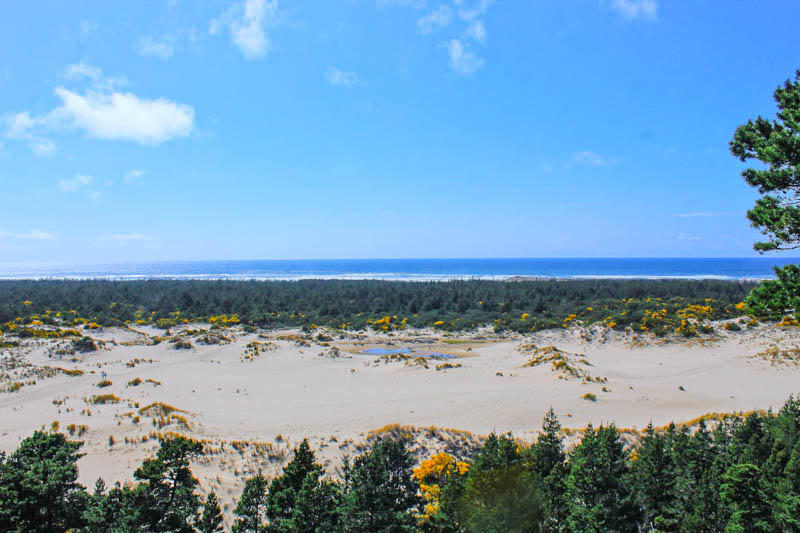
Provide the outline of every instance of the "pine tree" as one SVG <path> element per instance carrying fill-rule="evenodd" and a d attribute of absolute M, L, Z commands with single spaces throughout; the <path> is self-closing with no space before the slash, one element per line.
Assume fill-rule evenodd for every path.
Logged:
<path fill-rule="evenodd" d="M 499 436 L 492 434 L 484 444 L 483 448 L 477 453 L 462 485 L 458 489 L 460 494 L 455 506 L 455 518 L 460 530 L 474 532 L 519 532 L 538 531 L 543 513 L 543 496 L 540 489 L 536 472 L 527 464 L 516 442 L 508 436 Z M 454 488 L 446 486 L 446 491 Z"/>
<path fill-rule="evenodd" d="M 411 471 L 414 461 L 403 439 L 387 439 L 377 441 L 370 451 L 356 458 L 346 473 L 347 479 L 347 491 L 344 498 L 343 511 L 343 527 L 348 533 L 401 532 L 412 532 L 415 528 L 414 514 L 418 511 L 420 500 L 417 494 L 417 486 L 413 480 Z"/>
<path fill-rule="evenodd" d="M 199 481 L 192 475 L 189 465 L 190 459 L 202 452 L 202 444 L 182 437 L 162 440 L 156 457 L 144 460 L 141 467 L 134 472 L 134 478 L 142 482 L 134 490 L 134 496 L 142 528 L 157 532 L 192 532 L 199 513 L 200 501 L 196 491 Z"/>
<path fill-rule="evenodd" d="M 37 431 L 31 437 L 25 438 L 10 456 L 0 455 L 0 530 L 19 532 L 48 532 L 80 527 L 87 497 L 83 487 L 77 483 L 78 474 L 77 461 L 82 455 L 77 452 L 83 443 L 70 441 L 62 434 Z"/>
<path fill-rule="evenodd" d="M 721 495 L 724 502 L 732 507 L 731 516 L 725 529 L 726 533 L 766 533 L 775 531 L 775 525 L 771 519 L 770 505 L 761 480 L 761 473 L 758 467 L 752 464 L 737 464 L 730 467 L 723 477 L 723 483 L 721 487 Z"/>
<path fill-rule="evenodd" d="M 545 415 L 541 432 L 537 438 L 537 442 L 526 451 L 532 463 L 532 467 L 541 481 L 546 504 L 547 516 L 543 519 L 542 529 L 544 533 L 562 531 L 566 521 L 566 505 L 564 499 L 566 488 L 565 480 L 567 472 L 566 457 L 563 440 L 560 433 L 561 425 L 551 407 Z"/>
<path fill-rule="evenodd" d="M 272 526 L 278 526 L 283 521 L 291 519 L 294 513 L 296 499 L 308 475 L 312 476 L 315 482 L 323 474 L 323 468 L 317 464 L 315 456 L 305 438 L 299 446 L 295 449 L 293 458 L 284 468 L 282 474 L 274 479 L 270 485 L 267 497 L 267 518 Z"/>
<path fill-rule="evenodd" d="M 241 497 L 233 513 L 238 517 L 234 523 L 232 529 L 234 533 L 263 533 L 268 531 L 266 522 L 267 504 L 267 481 L 260 473 L 255 476 L 246 480 Z"/>
<path fill-rule="evenodd" d="M 601 426 L 596 430 L 589 424 L 580 444 L 575 448 L 570 456 L 570 471 L 567 481 L 567 496 L 569 508 L 567 522 L 570 531 L 580 531 L 588 533 L 598 533 L 608 531 L 626 532 L 637 530 L 638 516 L 637 509 L 633 503 L 629 480 L 628 457 L 618 432 L 614 426 Z"/>
<path fill-rule="evenodd" d="M 203 507 L 203 512 L 198 525 L 198 530 L 202 533 L 218 533 L 223 531 L 223 518 L 217 497 L 214 491 L 209 493 L 209 494 Z"/>
<path fill-rule="evenodd" d="M 297 533 L 336 532 L 338 528 L 340 515 L 338 507 L 341 497 L 340 487 L 337 483 L 325 480 L 319 480 L 315 473 L 311 472 L 306 477 L 296 496 L 292 518 L 283 522 L 280 531 Z"/>
<path fill-rule="evenodd" d="M 715 454 L 713 438 L 707 427 L 705 421 L 701 419 L 698 428 L 690 438 L 685 453 L 685 459 L 677 464 L 683 465 L 682 480 L 685 485 L 682 489 L 681 499 L 684 510 L 684 514 L 681 520 L 682 531 L 694 531 L 700 533 L 710 533 L 718 530 L 724 526 L 720 519 L 722 506 L 720 502 L 719 489 L 720 480 L 714 468 L 714 460 Z"/>
<path fill-rule="evenodd" d="M 106 490 L 106 484 L 102 479 L 98 479 L 95 484 L 94 493 L 89 497 L 84 516 L 86 530 L 92 533 L 110 533 L 120 531 L 135 531 L 139 526 L 139 512 L 130 487 L 123 487 L 118 483 L 110 490 Z"/>
<path fill-rule="evenodd" d="M 637 458 L 633 463 L 633 481 L 635 485 L 637 499 L 644 515 L 644 523 L 648 528 L 663 531 L 677 531 L 680 513 L 678 506 L 678 476 L 672 448 L 674 425 L 667 434 L 656 433 L 650 422 L 636 450 Z"/>

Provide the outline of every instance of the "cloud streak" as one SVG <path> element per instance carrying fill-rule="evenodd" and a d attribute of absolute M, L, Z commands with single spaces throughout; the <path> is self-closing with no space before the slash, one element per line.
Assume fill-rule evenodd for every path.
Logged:
<path fill-rule="evenodd" d="M 142 241 L 149 240 L 152 238 L 140 233 L 128 233 L 126 234 L 114 234 L 106 236 L 100 237 L 99 236 L 98 240 L 103 241 L 115 241 L 119 242 Z"/>
<path fill-rule="evenodd" d="M 149 36 L 144 36 L 139 39 L 138 48 L 139 53 L 145 56 L 157 57 L 165 60 L 170 58 L 174 52 L 174 48 L 172 41 L 169 37 L 165 37 L 158 41 Z"/>
<path fill-rule="evenodd" d="M 658 4 L 656 0 L 611 0 L 608 4 L 609 8 L 614 11 L 622 18 L 628 20 L 640 19 L 647 20 L 654 20 L 657 18 Z"/>
<path fill-rule="evenodd" d="M 0 238 L 4 237 L 25 240 L 49 240 L 56 239 L 54 235 L 43 230 L 35 229 L 22 233 L 7 232 L 0 229 Z"/>
<path fill-rule="evenodd" d="M 434 8 L 426 9 L 416 23 L 419 32 L 425 35 L 440 33 L 446 34 L 440 45 L 446 52 L 450 69 L 461 75 L 469 76 L 474 74 L 485 67 L 486 61 L 481 55 L 478 45 L 483 48 L 487 43 L 488 33 L 482 18 L 487 12 L 494 0 L 453 0 L 452 4 L 441 2 Z M 379 5 L 394 4 L 422 10 L 426 7 L 425 3 L 409 0 L 379 0 Z"/>
<path fill-rule="evenodd" d="M 74 178 L 70 179 L 61 179 L 59 182 L 59 189 L 63 192 L 71 192 L 90 185 L 93 181 L 93 177 L 87 175 L 77 174 Z"/>
<path fill-rule="evenodd" d="M 583 150 L 575 153 L 569 161 L 565 163 L 564 168 L 571 168 L 575 166 L 584 166 L 601 167 L 612 166 L 618 163 L 619 159 L 602 156 L 590 150 Z"/>
<path fill-rule="evenodd" d="M 424 15 L 417 20 L 417 25 L 420 31 L 424 34 L 428 34 L 444 28 L 450 24 L 453 16 L 453 11 L 449 6 L 442 4 L 435 10 Z"/>
<path fill-rule="evenodd" d="M 271 41 L 266 29 L 279 21 L 278 0 L 245 0 L 229 7 L 216 18 L 212 20 L 209 26 L 209 33 L 216 35 L 228 30 L 234 44 L 246 59 L 257 59 L 265 56 L 271 47 Z"/>
<path fill-rule="evenodd" d="M 329 83 L 334 86 L 340 86 L 350 88 L 359 83 L 359 78 L 357 74 L 353 72 L 342 71 L 334 67 L 328 67 L 325 72 L 325 76 Z"/>
<path fill-rule="evenodd" d="M 146 174 L 147 171 L 138 169 L 133 169 L 126 173 L 123 177 L 123 182 L 130 183 L 136 181 Z"/>
<path fill-rule="evenodd" d="M 720 217 L 727 216 L 742 215 L 742 213 L 737 211 L 716 212 L 712 211 L 700 211 L 696 212 L 680 213 L 672 215 L 678 218 L 688 218 L 711 217 Z"/>
<path fill-rule="evenodd" d="M 484 67 L 486 61 L 471 51 L 468 43 L 458 39 L 453 39 L 447 44 L 449 59 L 449 64 L 450 68 L 462 75 L 469 75 Z"/>

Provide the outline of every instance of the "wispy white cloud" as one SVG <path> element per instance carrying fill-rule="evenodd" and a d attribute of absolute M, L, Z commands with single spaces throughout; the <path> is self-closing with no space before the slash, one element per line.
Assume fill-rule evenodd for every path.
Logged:
<path fill-rule="evenodd" d="M 359 83 L 359 78 L 357 74 L 353 72 L 342 71 L 334 67 L 327 67 L 325 74 L 325 76 L 329 83 L 334 86 L 341 86 L 350 88 Z"/>
<path fill-rule="evenodd" d="M 627 20 L 639 19 L 648 20 L 653 20 L 657 18 L 658 4 L 657 0 L 610 0 L 606 5 L 612 10 L 616 12 L 619 16 Z"/>
<path fill-rule="evenodd" d="M 692 242 L 701 240 L 702 238 L 698 236 L 692 234 L 686 233 L 680 233 L 675 237 L 679 240 L 687 241 Z"/>
<path fill-rule="evenodd" d="M 64 76 L 73 80 L 87 78 L 93 81 L 92 87 L 82 93 L 59 86 L 54 89 L 55 94 L 61 101 L 61 105 L 41 117 L 33 117 L 26 111 L 5 117 L 6 138 L 27 141 L 35 153 L 48 153 L 55 149 L 55 145 L 42 136 L 42 132 L 70 130 L 81 130 L 90 138 L 133 141 L 143 145 L 153 145 L 190 134 L 194 126 L 194 109 L 188 105 L 171 101 L 164 98 L 149 99 L 116 89 L 116 85 L 125 81 L 121 79 L 105 77 L 99 68 L 83 63 L 70 65 L 65 69 Z"/>
<path fill-rule="evenodd" d="M 64 68 L 62 76 L 69 80 L 75 80 L 83 78 L 88 78 L 98 83 L 103 77 L 103 73 L 101 68 L 82 62 L 69 64 Z"/>
<path fill-rule="evenodd" d="M 173 39 L 169 36 L 164 36 L 159 41 L 149 36 L 141 36 L 138 42 L 138 50 L 141 55 L 148 56 L 157 57 L 161 59 L 168 59 L 174 54 L 174 48 Z"/>
<path fill-rule="evenodd" d="M 673 217 L 684 218 L 709 217 L 716 217 L 729 216 L 740 215 L 743 213 L 736 211 L 726 211 L 722 212 L 706 211 L 700 211 L 696 212 L 691 212 L 674 214 Z"/>
<path fill-rule="evenodd" d="M 69 192 L 74 191 L 89 185 L 94 181 L 92 176 L 84 175 L 80 174 L 76 174 L 74 178 L 68 179 L 61 179 L 59 182 L 59 189 L 63 192 Z"/>
<path fill-rule="evenodd" d="M 448 44 L 449 64 L 452 69 L 461 74 L 466 75 L 472 74 L 485 66 L 485 60 L 479 57 L 471 51 L 469 44 L 459 39 L 451 39 Z"/>
<path fill-rule="evenodd" d="M 56 237 L 52 234 L 43 230 L 35 229 L 21 233 L 7 232 L 0 229 L 0 237 L 1 237 L 30 240 L 51 240 Z"/>
<path fill-rule="evenodd" d="M 87 37 L 94 33 L 96 33 L 99 29 L 99 25 L 88 20 L 85 19 L 80 21 L 79 26 L 82 36 Z"/>
<path fill-rule="evenodd" d="M 143 241 L 152 239 L 148 236 L 140 233 L 128 233 L 126 234 L 115 234 L 99 237 L 98 236 L 98 240 L 105 241 Z"/>
<path fill-rule="evenodd" d="M 93 190 L 87 190 L 86 192 L 86 196 L 95 204 L 99 203 L 99 201 L 101 197 L 101 193 L 99 191 Z"/>
<path fill-rule="evenodd" d="M 53 154 L 57 148 L 56 144 L 51 140 L 33 131 L 38 126 L 39 121 L 31 116 L 26 110 L 18 113 L 6 116 L 0 120 L 6 127 L 5 138 L 12 140 L 26 142 L 34 154 L 40 156 L 48 156 Z"/>
<path fill-rule="evenodd" d="M 412 7 L 416 9 L 420 9 L 424 8 L 426 4 L 425 0 L 377 0 L 377 4 L 380 6 L 395 5 L 406 7 Z"/>
<path fill-rule="evenodd" d="M 56 145 L 53 141 L 49 139 L 42 138 L 40 139 L 35 139 L 29 142 L 29 146 L 34 154 L 40 156 L 48 156 L 53 154 L 56 150 Z"/>
<path fill-rule="evenodd" d="M 616 165 L 620 159 L 601 156 L 590 150 L 583 150 L 575 153 L 569 161 L 563 166 L 566 168 L 570 168 L 574 166 L 582 165 L 587 166 L 602 167 Z"/>
<path fill-rule="evenodd" d="M 480 43 L 485 44 L 487 40 L 487 32 L 485 26 L 482 21 L 478 20 L 474 20 L 470 25 L 465 32 L 467 36 Z"/>
<path fill-rule="evenodd" d="M 442 4 L 436 9 L 424 15 L 417 20 L 417 25 L 421 32 L 425 34 L 428 34 L 446 27 L 450 24 L 453 16 L 453 11 L 448 5 Z"/>
<path fill-rule="evenodd" d="M 123 177 L 123 182 L 128 183 L 136 181 L 146 174 L 147 171 L 138 169 L 134 169 L 127 172 Z"/>
<path fill-rule="evenodd" d="M 462 20 L 471 21 L 485 14 L 490 6 L 493 2 L 493 0 L 479 0 L 476 2 L 470 2 L 466 0 L 454 0 L 455 5 L 459 6 L 459 15 Z"/>
<path fill-rule="evenodd" d="M 435 8 L 429 8 L 425 2 L 409 0 L 378 0 L 379 5 L 389 4 L 410 7 L 427 11 L 416 20 L 420 33 L 427 35 L 440 32 L 445 34 L 444 41 L 439 44 L 447 52 L 449 68 L 462 75 L 471 75 L 483 68 L 487 61 L 475 50 L 474 45 L 486 46 L 488 31 L 482 18 L 486 13 L 494 0 L 456 0 L 439 2 Z"/>
<path fill-rule="evenodd" d="M 246 59 L 257 59 L 266 55 L 271 45 L 271 40 L 267 32 L 267 28 L 279 22 L 278 0 L 244 0 L 229 7 L 210 23 L 209 31 L 213 36 L 225 30 L 228 30 L 234 43 Z"/>

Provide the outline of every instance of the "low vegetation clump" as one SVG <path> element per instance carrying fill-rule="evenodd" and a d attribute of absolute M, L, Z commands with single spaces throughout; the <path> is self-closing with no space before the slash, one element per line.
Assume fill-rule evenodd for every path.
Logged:
<path fill-rule="evenodd" d="M 10 392 L 18 392 L 25 384 L 24 382 L 20 381 L 14 381 L 5 385 L 5 391 Z"/>
<path fill-rule="evenodd" d="M 193 344 L 188 340 L 184 338 L 180 337 L 176 337 L 169 340 L 169 342 L 173 344 L 173 348 L 176 350 L 188 350 L 193 348 Z"/>
<path fill-rule="evenodd" d="M 138 410 L 139 414 L 153 418 L 161 416 L 168 416 L 173 413 L 185 413 L 186 411 L 177 408 L 171 405 L 160 402 L 154 402 L 144 407 L 143 407 Z"/>
<path fill-rule="evenodd" d="M 592 366 L 585 355 L 568 353 L 554 346 L 547 346 L 538 348 L 533 345 L 523 345 L 520 349 L 523 353 L 528 352 L 531 354 L 531 359 L 522 366 L 525 367 L 534 367 L 550 363 L 551 371 L 558 374 L 559 379 L 567 379 L 574 378 L 581 379 L 584 383 L 594 382 L 603 383 L 607 381 L 605 378 L 594 377 L 588 372 L 587 368 Z"/>
<path fill-rule="evenodd" d="M 76 436 L 80 437 L 84 435 L 88 430 L 88 426 L 83 425 L 70 424 L 66 426 L 68 433 L 72 436 Z"/>
<path fill-rule="evenodd" d="M 113 385 L 113 382 L 109 380 L 105 379 L 104 379 L 99 382 L 95 385 L 99 388 L 104 388 Z"/>
<path fill-rule="evenodd" d="M 120 402 L 120 398 L 113 394 L 105 394 L 101 395 L 94 395 L 89 399 L 89 403 L 98 405 L 111 404 L 116 404 Z"/>
<path fill-rule="evenodd" d="M 80 369 L 71 369 L 57 368 L 57 370 L 66 375 L 72 377 L 78 377 L 84 375 L 84 371 Z"/>
<path fill-rule="evenodd" d="M 82 353 L 89 353 L 97 350 L 98 347 L 94 340 L 89 337 L 83 336 L 72 341 L 72 346 L 75 352 Z"/>
<path fill-rule="evenodd" d="M 783 349 L 776 347 L 771 347 L 756 354 L 751 357 L 758 359 L 764 360 L 776 366 L 795 366 L 800 365 L 800 348 L 796 347 L 787 349 Z"/>
<path fill-rule="evenodd" d="M 273 351 L 278 349 L 278 345 L 272 342 L 253 341 L 245 345 L 243 359 L 246 360 L 252 360 L 258 357 L 262 354 L 269 351 Z"/>

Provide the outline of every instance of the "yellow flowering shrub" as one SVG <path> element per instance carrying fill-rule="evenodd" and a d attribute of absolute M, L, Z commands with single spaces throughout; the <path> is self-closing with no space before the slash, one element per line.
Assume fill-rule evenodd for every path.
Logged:
<path fill-rule="evenodd" d="M 449 477 L 454 475 L 461 476 L 466 475 L 469 470 L 469 463 L 458 461 L 450 454 L 442 452 L 422 462 L 412 472 L 413 477 L 420 487 L 420 492 L 425 502 L 422 512 L 417 518 L 423 523 L 429 520 L 431 516 L 437 513 L 440 505 L 441 489 Z"/>

